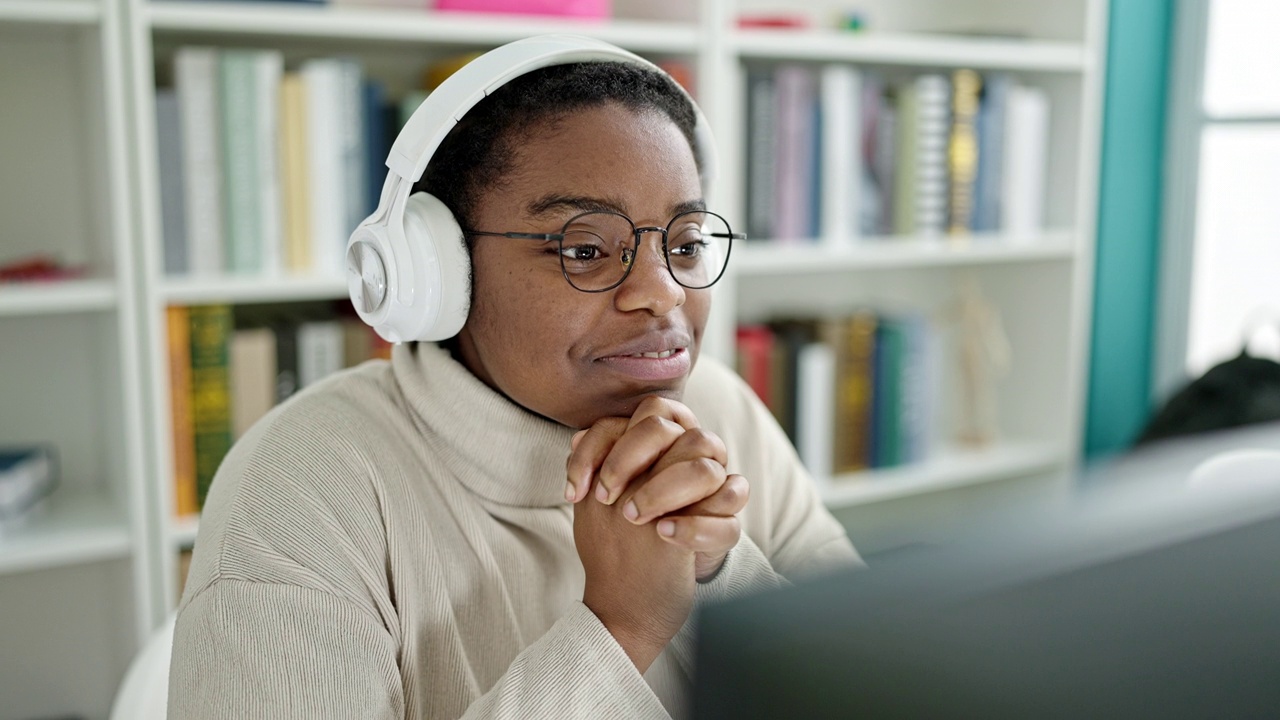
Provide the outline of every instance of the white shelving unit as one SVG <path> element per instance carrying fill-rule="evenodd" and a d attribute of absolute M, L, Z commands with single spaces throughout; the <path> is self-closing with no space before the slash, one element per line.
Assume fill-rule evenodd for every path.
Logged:
<path fill-rule="evenodd" d="M 1029 236 L 986 235 L 960 240 L 907 237 L 855 238 L 851 242 L 742 244 L 734 249 L 729 273 L 719 286 L 703 351 L 730 360 L 735 325 L 789 314 L 830 315 L 863 307 L 924 312 L 944 320 L 961 284 L 973 278 L 1000 310 L 1013 352 L 1013 366 L 998 388 L 1001 441 L 982 451 L 960 451 L 948 442 L 954 419 L 943 421 L 943 451 L 921 464 L 836 478 L 821 484 L 823 499 L 834 511 L 853 511 L 877 503 L 909 503 L 999 481 L 1065 478 L 1073 466 L 1079 441 L 1087 362 L 1107 0 L 865 0 L 868 31 L 738 30 L 738 13 L 781 8 L 812 16 L 817 28 L 843 7 L 838 0 L 702 0 L 687 21 L 625 16 L 601 23 L 295 4 L 142 0 L 0 0 L 0 65 L 24 70 L 0 75 L 0 97 L 30 100 L 0 114 L 1 175 L 14 190 L 0 199 L 5 256 L 52 248 L 92 270 L 89 279 L 46 286 L 0 286 L 0 442 L 37 440 L 48 434 L 65 451 L 66 486 L 46 515 L 0 546 L 0 655 L 38 645 L 41 632 L 57 632 L 38 599 L 69 583 L 84 602 L 100 604 L 98 582 L 117 589 L 121 618 L 83 612 L 82 634 L 111 639 L 102 624 L 138 626 L 74 658 L 57 652 L 34 661 L 83 691 L 51 698 L 9 683 L 0 671 L 0 696 L 26 699 L 0 709 L 0 719 L 73 713 L 100 718 L 138 638 L 174 607 L 178 550 L 194 542 L 199 520 L 174 517 L 164 308 L 169 304 L 306 302 L 344 298 L 343 278 L 169 278 L 163 272 L 155 119 L 155 86 L 181 45 L 283 48 L 290 67 L 307 57 L 357 57 L 396 94 L 408 88 L 432 61 L 464 51 L 486 49 L 527 35 L 560 32 L 593 35 L 657 59 L 682 58 L 693 70 L 697 94 L 718 138 L 722 180 L 709 204 L 738 224 L 743 218 L 746 67 L 786 62 L 851 64 L 898 76 L 964 67 L 1003 71 L 1047 91 L 1051 108 L 1046 231 Z M 618 1 L 618 12 L 652 13 L 651 3 Z M 22 166 L 9 158 L 39 159 Z"/>
<path fill-rule="evenodd" d="M 0 445 L 48 444 L 58 456 L 59 484 L 38 512 L 0 537 L 0 654 L 17 664 L 0 662 L 0 718 L 64 715 L 103 717 L 130 658 L 156 621 L 148 496 L 152 486 L 146 467 L 134 249 L 126 86 L 120 33 L 122 14 L 117 0 L 3 0 L 0 9 L 0 96 L 6 99 L 0 117 L 0 183 L 0 262 L 44 254 L 85 270 L 86 279 L 0 284 Z"/>

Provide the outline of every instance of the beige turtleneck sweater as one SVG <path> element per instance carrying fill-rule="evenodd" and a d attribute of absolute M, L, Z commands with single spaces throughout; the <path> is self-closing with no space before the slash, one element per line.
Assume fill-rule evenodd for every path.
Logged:
<path fill-rule="evenodd" d="M 170 677 L 170 718 L 659 718 L 684 715 L 692 658 L 692 629 L 687 624 L 643 677 L 581 599 L 585 579 L 572 536 L 572 507 L 562 498 L 572 430 L 530 413 L 487 387 L 440 348 L 396 346 L 391 362 L 369 362 L 308 389 L 276 409 L 237 443 L 219 470 L 204 509 L 193 564 L 179 610 Z M 841 526 L 825 511 L 783 433 L 749 389 L 725 366 L 703 357 L 688 382 L 684 403 L 727 444 L 730 471 L 747 476 L 753 492 L 741 519 L 744 535 L 715 579 L 696 588 L 699 602 L 777 585 L 780 580 L 859 561 Z"/>

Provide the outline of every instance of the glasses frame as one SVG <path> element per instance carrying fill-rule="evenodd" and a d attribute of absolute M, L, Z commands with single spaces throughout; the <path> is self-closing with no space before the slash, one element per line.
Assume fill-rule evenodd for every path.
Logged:
<path fill-rule="evenodd" d="M 638 227 L 629 217 L 619 212 L 607 210 L 593 210 L 576 214 L 567 220 L 559 233 L 494 232 L 490 231 L 465 230 L 463 235 L 501 237 L 511 239 L 525 239 L 557 242 L 560 250 L 558 254 L 562 274 L 571 287 L 581 292 L 592 293 L 607 292 L 620 286 L 628 277 L 636 263 L 623 260 L 624 273 L 618 281 L 604 288 L 587 290 L 575 285 L 564 263 L 563 243 L 570 225 L 582 217 L 589 215 L 613 215 L 625 220 L 632 229 L 631 234 L 634 239 L 633 258 L 638 256 L 643 235 L 654 232 L 662 234 L 661 247 L 665 265 L 673 280 L 686 289 L 697 290 L 709 288 L 722 278 L 728 266 L 734 240 L 746 240 L 746 233 L 735 233 L 727 220 L 720 214 L 704 210 L 692 210 L 678 213 L 669 220 L 665 227 L 653 226 Z M 710 233 L 711 237 L 724 238 L 729 241 L 724 259 L 724 263 L 716 277 L 704 285 L 692 286 L 681 281 L 671 266 L 668 242 L 670 228 L 682 217 L 695 214 L 704 216 L 709 215 L 719 219 L 728 231 L 724 233 Z"/>

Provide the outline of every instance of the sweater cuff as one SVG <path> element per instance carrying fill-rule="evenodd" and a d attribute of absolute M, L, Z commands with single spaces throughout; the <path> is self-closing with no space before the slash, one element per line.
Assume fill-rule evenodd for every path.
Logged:
<path fill-rule="evenodd" d="M 668 648 L 677 662 L 689 677 L 693 676 L 697 608 L 705 604 L 770 590 L 789 583 L 775 572 L 768 559 L 749 536 L 744 533 L 737 544 L 728 554 L 721 568 L 714 578 L 704 583 L 699 583 L 695 590 L 695 611 L 669 643 Z"/>
<path fill-rule="evenodd" d="M 669 720 L 670 716 L 620 645 L 592 611 L 579 601 L 572 604 L 567 612 L 540 638 L 520 653 L 501 680 L 484 698 L 469 709 L 466 717 L 502 718 L 535 717 L 646 719 Z"/>

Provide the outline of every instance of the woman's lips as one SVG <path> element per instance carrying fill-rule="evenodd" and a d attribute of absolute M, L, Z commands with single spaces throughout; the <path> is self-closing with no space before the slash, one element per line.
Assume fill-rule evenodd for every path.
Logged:
<path fill-rule="evenodd" d="M 675 379 L 687 375 L 691 366 L 690 354 L 686 348 L 681 347 L 662 351 L 601 357 L 598 361 L 617 372 L 637 379 L 650 381 Z"/>

